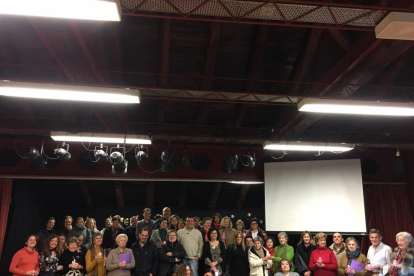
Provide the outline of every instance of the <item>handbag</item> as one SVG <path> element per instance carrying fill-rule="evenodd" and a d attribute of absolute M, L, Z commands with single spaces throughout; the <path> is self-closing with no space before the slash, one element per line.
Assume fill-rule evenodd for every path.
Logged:
<path fill-rule="evenodd" d="M 71 270 L 64 275 L 66 276 L 83 276 L 83 273 L 76 269 L 73 269 Z"/>

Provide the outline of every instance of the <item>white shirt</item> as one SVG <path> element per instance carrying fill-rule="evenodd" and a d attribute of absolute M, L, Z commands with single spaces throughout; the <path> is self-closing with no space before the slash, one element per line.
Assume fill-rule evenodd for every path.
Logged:
<path fill-rule="evenodd" d="M 381 276 L 387 274 L 389 269 L 389 265 L 391 262 L 389 258 L 389 256 L 392 251 L 391 247 L 380 242 L 376 250 L 375 250 L 373 245 L 370 246 L 368 251 L 367 258 L 370 262 L 371 267 L 372 266 L 379 266 L 377 265 L 383 266 L 383 270 L 379 270 L 378 274 Z"/>
<path fill-rule="evenodd" d="M 253 232 L 253 229 L 250 233 L 253 239 L 257 237 L 259 232 L 258 230 L 255 232 Z"/>

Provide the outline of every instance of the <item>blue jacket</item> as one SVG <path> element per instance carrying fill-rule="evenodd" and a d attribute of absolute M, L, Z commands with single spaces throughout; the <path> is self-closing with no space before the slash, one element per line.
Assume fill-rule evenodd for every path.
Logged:
<path fill-rule="evenodd" d="M 133 252 L 135 260 L 135 264 L 134 273 L 135 276 L 147 276 L 151 273 L 154 276 L 157 272 L 159 263 L 158 256 L 158 249 L 152 241 L 148 241 L 142 248 L 140 244 L 138 239 L 132 246 L 131 248 Z"/>

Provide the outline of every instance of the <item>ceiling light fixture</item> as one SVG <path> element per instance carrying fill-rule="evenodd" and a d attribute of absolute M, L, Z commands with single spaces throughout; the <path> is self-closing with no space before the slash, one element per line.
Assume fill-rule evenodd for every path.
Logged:
<path fill-rule="evenodd" d="M 386 39 L 407 40 L 414 40 L 414 16 L 412 13 L 398 12 L 390 12 L 375 28 L 376 39 Z"/>
<path fill-rule="evenodd" d="M 236 184 L 241 184 L 245 185 L 250 184 L 262 184 L 265 182 L 261 181 L 230 181 L 227 183 Z"/>
<path fill-rule="evenodd" d="M 115 0 L 39 0 L 33 1 L 35 0 L 0 0 L 0 14 L 15 15 L 29 16 L 58 18 L 105 21 L 121 21 L 121 7 L 119 1 Z"/>
<path fill-rule="evenodd" d="M 15 82 L 6 80 L 2 80 L 0 83 L 0 96 L 5 96 L 27 98 L 56 100 L 73 101 L 92 102 L 115 103 L 129 103 L 133 104 L 140 103 L 140 91 L 135 89 L 120 88 L 100 87 L 69 85 L 55 84 L 20 82 Z"/>
<path fill-rule="evenodd" d="M 352 114 L 367 115 L 390 116 L 414 116 L 414 103 L 379 102 L 365 101 L 343 100 L 315 99 L 307 98 L 301 101 L 298 105 L 298 110 L 304 112 L 326 113 L 339 114 Z"/>
<path fill-rule="evenodd" d="M 73 134 L 65 132 L 52 131 L 50 134 L 51 138 L 56 141 L 71 142 L 86 142 L 101 143 L 128 144 L 132 144 L 147 145 L 151 144 L 151 140 L 149 136 L 145 135 L 135 135 L 127 134 L 129 135 L 119 134 L 113 134 L 91 133 L 83 133 Z"/>
<path fill-rule="evenodd" d="M 321 151 L 342 152 L 349 151 L 353 149 L 353 144 L 337 143 L 311 142 L 306 142 L 294 141 L 274 143 L 268 141 L 264 143 L 264 149 L 269 150 L 297 151 L 314 151 L 316 152 Z"/>

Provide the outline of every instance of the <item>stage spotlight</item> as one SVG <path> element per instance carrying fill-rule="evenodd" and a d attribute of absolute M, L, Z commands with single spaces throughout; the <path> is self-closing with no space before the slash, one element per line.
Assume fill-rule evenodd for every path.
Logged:
<path fill-rule="evenodd" d="M 47 162 L 47 158 L 41 155 L 39 155 L 36 159 L 32 160 L 31 159 L 30 166 L 33 168 L 38 170 L 42 170 L 45 169 Z"/>
<path fill-rule="evenodd" d="M 168 163 L 172 157 L 173 153 L 170 149 L 168 149 L 164 150 L 161 154 L 161 159 L 163 162 L 164 163 Z"/>
<path fill-rule="evenodd" d="M 255 159 L 250 155 L 241 155 L 241 161 L 242 165 L 248 168 L 252 168 L 255 167 Z"/>
<path fill-rule="evenodd" d="M 138 152 L 135 157 L 138 165 L 141 166 L 142 166 L 148 163 L 149 159 L 148 154 L 145 152 L 141 150 L 139 151 Z"/>
<path fill-rule="evenodd" d="M 177 168 L 177 163 L 173 156 L 173 151 L 169 149 L 167 149 L 162 152 L 160 157 L 161 161 L 161 171 L 164 172 L 175 172 Z"/>
<path fill-rule="evenodd" d="M 24 152 L 24 156 L 28 158 L 28 159 L 33 161 L 37 160 L 40 155 L 39 151 L 35 148 L 33 147 L 30 147 L 26 148 Z"/>
<path fill-rule="evenodd" d="M 95 150 L 94 155 L 96 162 L 100 164 L 107 162 L 109 158 L 108 159 L 108 155 L 104 150 L 100 149 L 97 149 L 99 150 Z"/>
<path fill-rule="evenodd" d="M 115 152 L 112 152 L 109 158 L 110 162 L 112 165 L 112 173 L 114 174 L 119 173 L 123 173 L 124 175 L 127 171 L 128 162 L 125 159 L 122 153 L 118 151 L 113 151 Z"/>
<path fill-rule="evenodd" d="M 239 159 L 237 154 L 233 152 L 227 154 L 223 163 L 223 170 L 230 173 L 231 172 L 237 169 L 237 167 L 238 159 Z"/>
<path fill-rule="evenodd" d="M 60 160 L 64 162 L 66 162 L 70 160 L 71 158 L 71 154 L 66 149 L 62 148 L 58 148 L 54 150 L 54 154 L 58 156 L 59 160 Z"/>
<path fill-rule="evenodd" d="M 192 166 L 192 165 L 194 161 L 194 159 L 188 156 L 186 152 L 186 151 L 185 149 L 182 155 L 181 155 L 179 160 L 179 164 L 183 166 Z"/>

